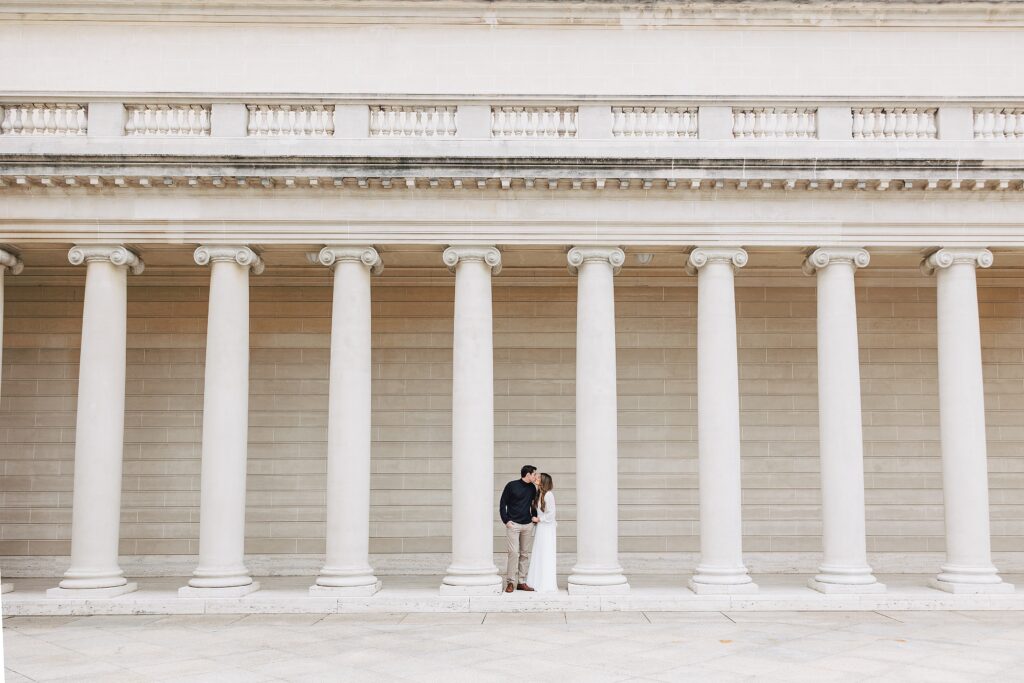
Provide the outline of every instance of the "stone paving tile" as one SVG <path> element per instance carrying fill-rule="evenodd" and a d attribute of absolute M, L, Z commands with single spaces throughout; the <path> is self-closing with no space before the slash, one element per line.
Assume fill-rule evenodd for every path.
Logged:
<path fill-rule="evenodd" d="M 313 615 L 210 615 L 139 617 L 6 618 L 3 623 L 8 680 L 143 681 L 309 681 L 332 680 L 379 682 L 437 681 L 442 683 L 505 681 L 523 666 L 524 655 L 558 683 L 644 681 L 859 681 L 864 680 L 937 681 L 1019 680 L 1024 664 L 1024 619 L 999 612 L 929 613 L 742 613 L 605 613 L 546 613 Z"/>

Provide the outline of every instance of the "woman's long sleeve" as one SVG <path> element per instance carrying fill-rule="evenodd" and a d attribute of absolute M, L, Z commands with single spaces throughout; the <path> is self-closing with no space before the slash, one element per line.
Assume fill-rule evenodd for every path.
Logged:
<path fill-rule="evenodd" d="M 555 521 L 556 506 L 553 492 L 547 492 L 545 495 L 544 503 L 545 510 L 538 510 L 538 516 L 541 523 L 554 523 Z"/>

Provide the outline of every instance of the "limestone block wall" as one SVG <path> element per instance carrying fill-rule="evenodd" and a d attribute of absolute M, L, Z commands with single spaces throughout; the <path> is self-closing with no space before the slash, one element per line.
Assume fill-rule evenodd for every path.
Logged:
<path fill-rule="evenodd" d="M 453 278 L 434 278 L 413 285 L 384 273 L 373 288 L 374 371 L 371 551 L 384 572 L 443 570 L 450 541 L 450 411 Z M 246 551 L 258 572 L 313 573 L 324 550 L 325 458 L 330 292 L 328 277 L 276 278 L 271 268 L 252 285 L 250 433 Z M 696 430 L 696 285 L 686 278 L 644 280 L 633 277 L 617 285 L 620 472 L 620 547 L 626 568 L 682 571 L 694 566 L 698 546 Z M 776 283 L 741 272 L 737 279 L 743 454 L 744 545 L 752 570 L 812 570 L 820 549 L 814 281 Z M 121 550 L 127 570 L 179 573 L 191 567 L 198 549 L 199 468 L 207 289 L 139 276 L 129 283 L 128 376 Z M 944 546 L 936 374 L 934 282 L 909 272 L 903 284 L 872 283 L 858 287 L 864 415 L 868 549 L 878 571 L 934 571 Z M 31 560 L 60 572 L 69 549 L 78 348 L 84 280 L 79 275 L 44 287 L 7 280 L 0 434 L 0 561 L 6 573 L 24 573 Z M 574 425 L 575 285 L 568 276 L 552 284 L 504 274 L 495 279 L 496 493 L 527 462 L 554 475 L 559 505 L 559 543 L 567 565 L 575 548 Z M 1001 278 L 980 288 L 988 419 L 992 533 L 996 561 L 1003 570 L 1024 570 L 1024 279 Z M 495 549 L 503 547 L 497 522 Z"/>

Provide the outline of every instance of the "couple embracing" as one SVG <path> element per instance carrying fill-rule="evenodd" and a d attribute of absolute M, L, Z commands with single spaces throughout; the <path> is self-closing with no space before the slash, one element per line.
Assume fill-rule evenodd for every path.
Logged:
<path fill-rule="evenodd" d="M 545 592 L 556 592 L 556 536 L 555 503 L 552 477 L 546 473 L 538 473 L 533 465 L 526 465 L 521 468 L 521 478 L 508 483 L 503 490 L 499 504 L 500 517 L 506 528 L 507 546 L 507 558 L 504 591 L 511 594 L 514 590 Z"/>

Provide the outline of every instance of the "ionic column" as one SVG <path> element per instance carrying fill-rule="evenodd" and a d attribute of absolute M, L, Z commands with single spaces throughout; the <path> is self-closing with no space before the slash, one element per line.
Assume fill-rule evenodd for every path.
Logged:
<path fill-rule="evenodd" d="M 2 368 L 2 349 L 3 329 L 4 279 L 5 272 L 9 270 L 13 274 L 17 274 L 21 272 L 23 268 L 23 264 L 21 260 L 13 254 L 4 250 L 0 249 L 0 368 Z M 13 584 L 9 583 L 0 583 L 0 593 L 6 593 L 13 591 Z"/>
<path fill-rule="evenodd" d="M 264 267 L 260 258 L 247 246 L 210 245 L 197 248 L 193 256 L 198 265 L 211 264 L 204 389 L 201 474 L 199 548 L 198 565 L 187 585 L 178 590 L 181 596 L 241 596 L 259 589 L 259 584 L 253 581 L 244 563 L 246 472 L 249 388 L 249 273 L 261 274 Z"/>
<path fill-rule="evenodd" d="M 496 248 L 489 246 L 458 246 L 445 249 L 442 261 L 456 274 L 454 324 L 452 406 L 452 560 L 441 587 L 441 593 L 470 594 L 496 594 L 501 592 L 501 580 L 493 560 L 494 479 L 493 334 L 491 276 L 500 272 L 501 254 Z"/>
<path fill-rule="evenodd" d="M 123 448 L 126 368 L 127 273 L 140 274 L 145 267 L 137 255 L 120 245 L 73 246 L 67 257 L 73 265 L 87 264 L 80 354 L 72 510 L 71 564 L 59 586 L 46 591 L 49 597 L 114 596 L 134 591 L 138 585 L 127 581 L 118 563 L 118 557 Z"/>
<path fill-rule="evenodd" d="M 747 264 L 747 253 L 741 248 L 696 248 L 688 255 L 687 272 L 698 277 L 697 353 L 698 357 L 698 436 L 700 530 L 701 560 L 688 584 L 695 593 L 736 593 L 757 591 L 742 560 L 740 425 L 734 269 Z"/>
<path fill-rule="evenodd" d="M 979 593 L 1012 592 L 1013 586 L 1003 582 L 991 560 L 986 440 L 980 331 L 975 268 L 992 266 L 993 256 L 987 249 L 950 248 L 937 250 L 923 261 L 922 271 L 937 278 L 937 331 L 940 426 L 946 544 L 946 561 L 931 586 L 952 593 Z"/>
<path fill-rule="evenodd" d="M 832 247 L 816 249 L 804 262 L 804 273 L 817 275 L 817 326 L 820 459 L 824 557 L 817 576 L 809 581 L 809 587 L 824 593 L 884 593 L 885 586 L 877 582 L 867 561 L 865 519 L 863 450 L 857 321 L 854 278 L 855 269 L 868 266 L 870 258 L 867 250 L 856 248 Z"/>
<path fill-rule="evenodd" d="M 382 587 L 369 564 L 369 543 L 371 464 L 371 275 L 381 273 L 383 265 L 376 250 L 368 246 L 327 246 L 319 252 L 319 263 L 334 269 L 330 370 L 327 458 L 326 562 L 309 593 L 320 595 L 370 596 Z"/>
<path fill-rule="evenodd" d="M 618 560 L 617 389 L 615 321 L 613 278 L 625 261 L 622 249 L 600 246 L 576 246 L 568 252 L 569 271 L 578 277 L 576 352 L 576 469 L 577 491 L 577 561 L 568 580 L 569 594 L 608 594 L 629 592 L 629 585 Z"/>

